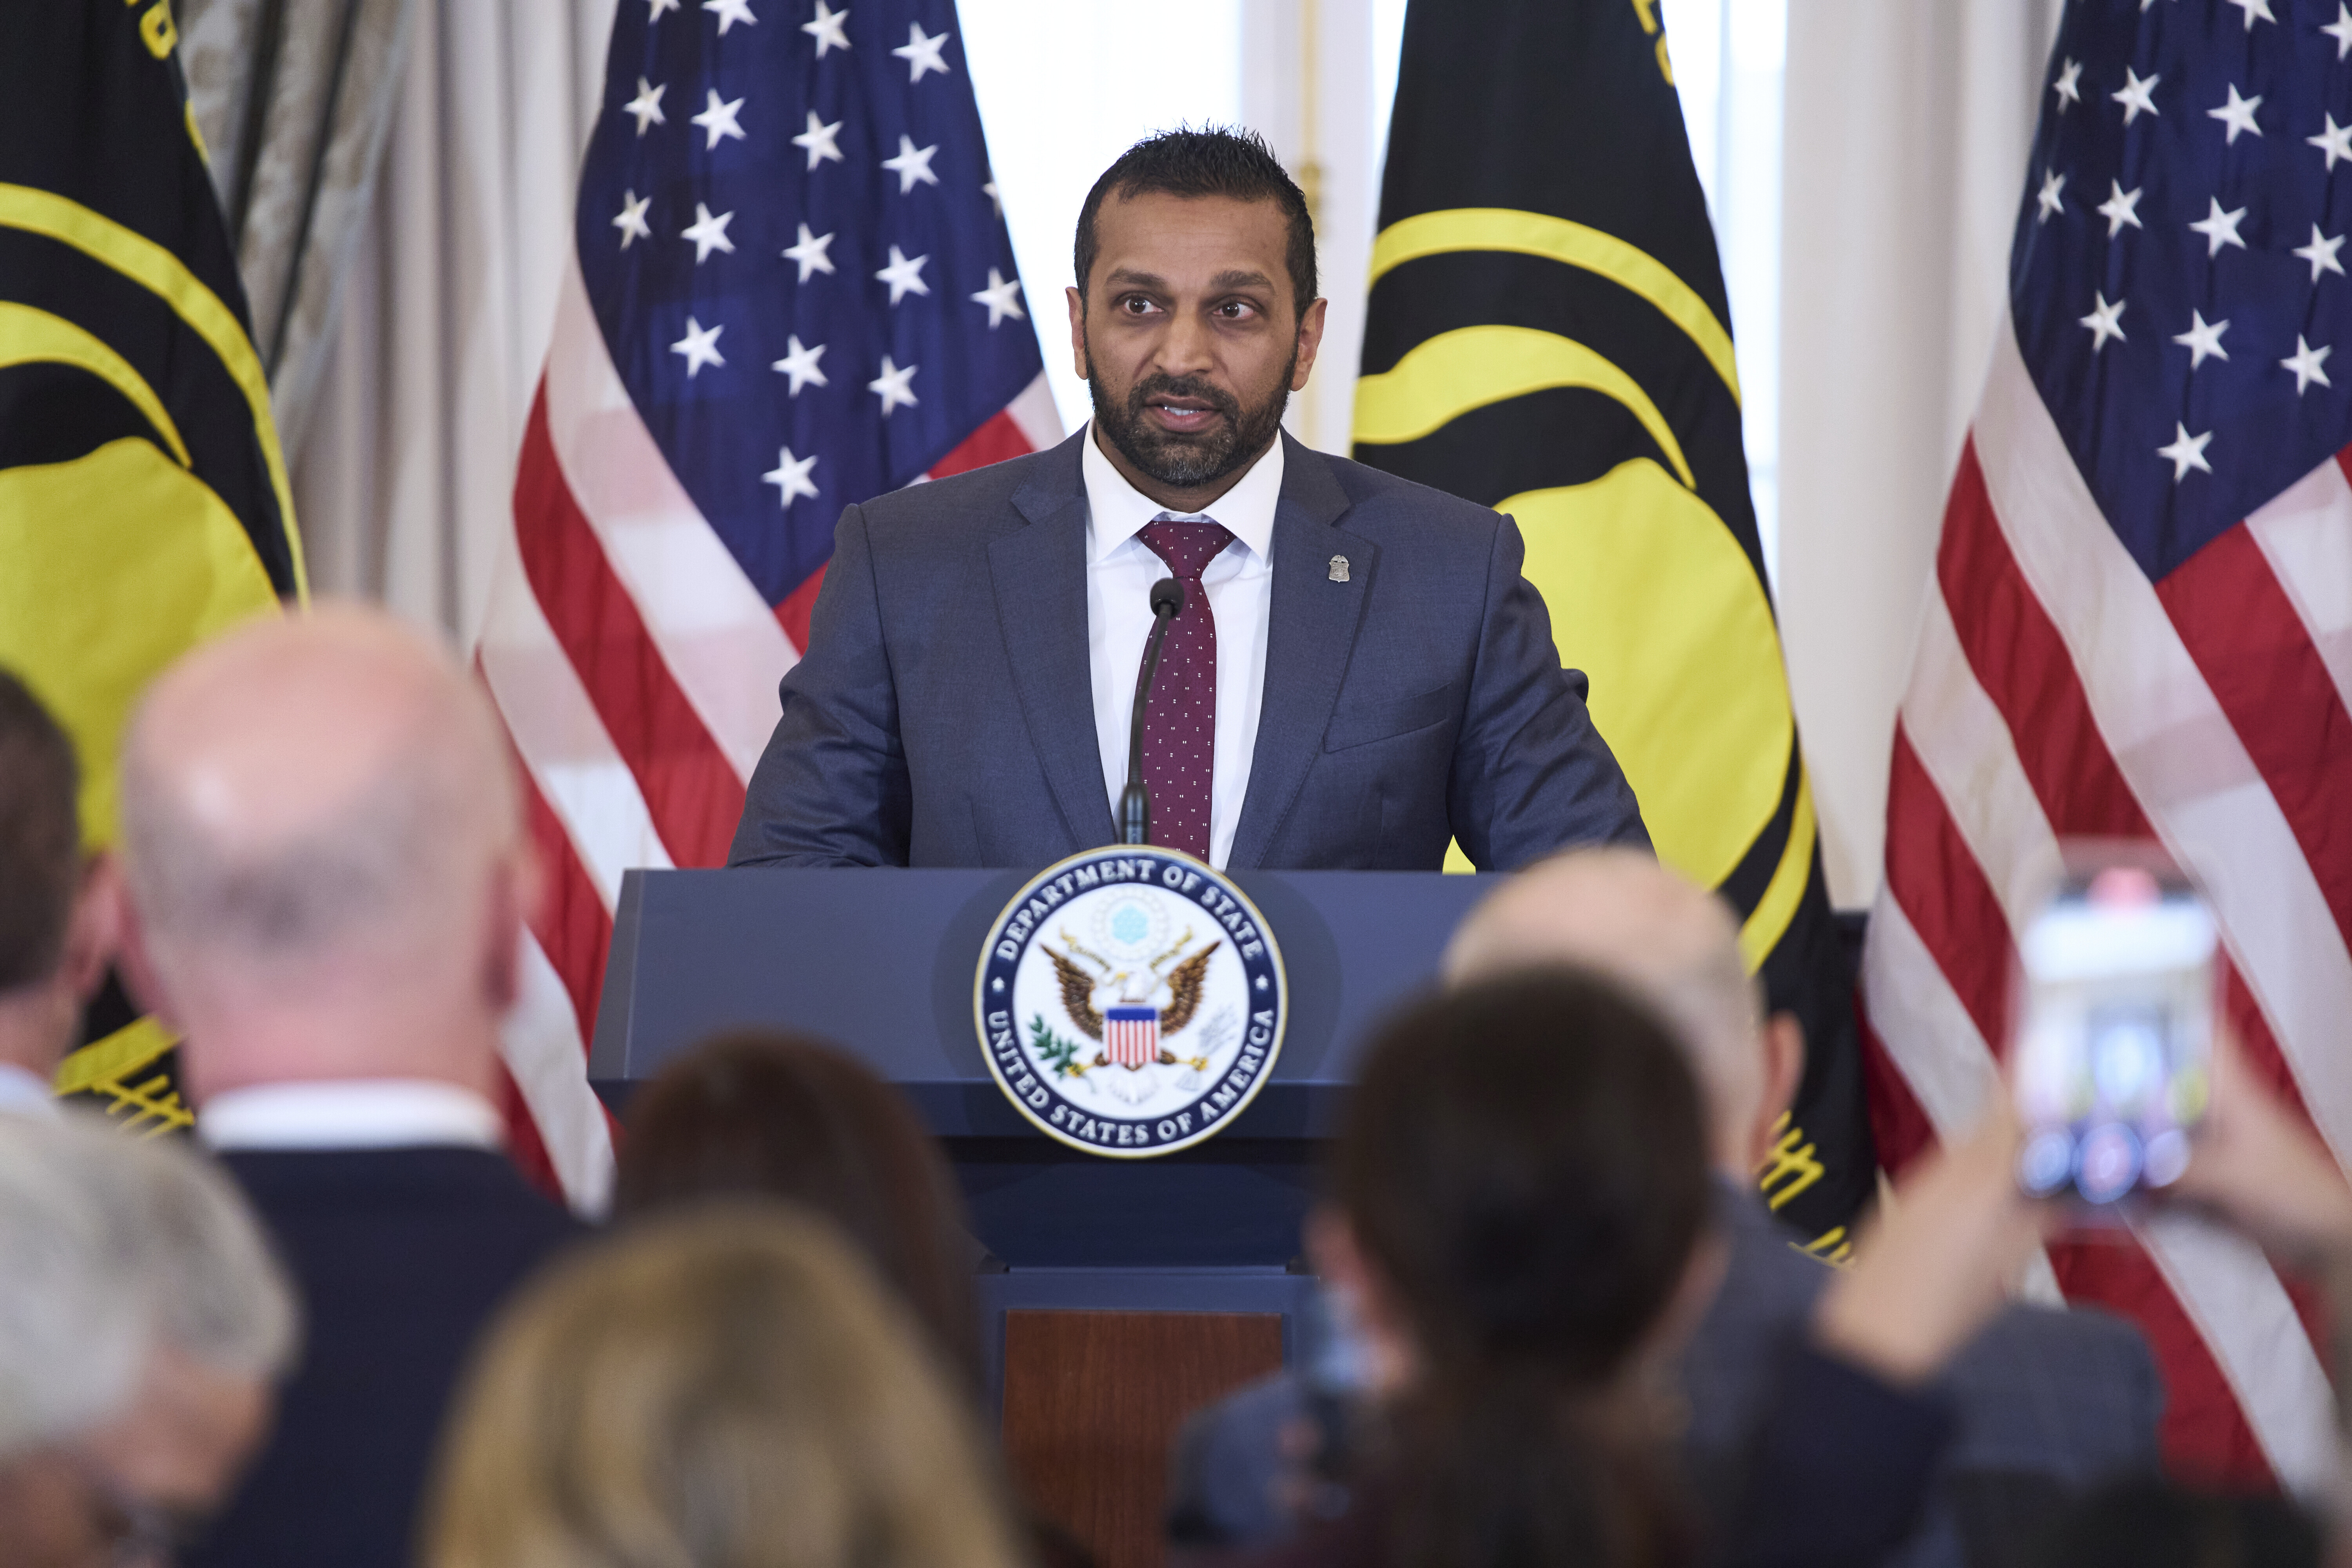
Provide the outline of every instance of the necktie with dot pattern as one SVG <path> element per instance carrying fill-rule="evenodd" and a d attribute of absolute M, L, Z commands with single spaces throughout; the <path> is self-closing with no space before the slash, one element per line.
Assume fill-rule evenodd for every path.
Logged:
<path fill-rule="evenodd" d="M 1179 521 L 1161 516 L 1141 529 L 1139 535 L 1185 587 L 1184 604 L 1168 629 L 1146 710 L 1142 752 L 1143 776 L 1150 799 L 1150 842 L 1208 858 L 1216 715 L 1216 631 L 1214 618 L 1201 580 L 1202 572 L 1234 538 L 1225 527 L 1210 521 Z"/>

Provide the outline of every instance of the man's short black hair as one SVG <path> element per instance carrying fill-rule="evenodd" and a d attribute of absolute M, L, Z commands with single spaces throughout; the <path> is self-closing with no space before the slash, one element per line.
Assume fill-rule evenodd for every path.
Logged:
<path fill-rule="evenodd" d="M 1097 218 L 1103 202 L 1114 192 L 1125 198 L 1150 192 L 1185 197 L 1223 196 L 1245 202 L 1271 200 L 1281 208 L 1289 226 L 1286 260 L 1298 312 L 1317 297 L 1318 282 L 1313 226 L 1304 195 L 1264 139 L 1253 131 L 1223 127 L 1179 128 L 1149 135 L 1127 150 L 1093 184 L 1078 216 L 1074 251 L 1075 278 L 1083 296 L 1098 250 Z"/>
<path fill-rule="evenodd" d="M 71 742 L 49 713 L 16 677 L 0 668 L 0 993 L 47 979 L 58 966 L 82 874 L 77 804 L 79 769 Z"/>

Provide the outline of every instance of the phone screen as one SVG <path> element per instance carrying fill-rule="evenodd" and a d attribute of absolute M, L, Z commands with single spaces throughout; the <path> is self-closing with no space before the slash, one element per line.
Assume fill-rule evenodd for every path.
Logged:
<path fill-rule="evenodd" d="M 2214 1025 L 2217 927 L 2206 900 L 2177 869 L 2142 858 L 2137 863 L 2071 863 L 2064 883 L 2021 934 L 2021 1010 L 2012 1072 L 2024 1137 L 2019 1162 L 2020 1185 L 2037 1197 L 2071 1194 L 2093 1205 L 2111 1205 L 2137 1192 L 2168 1186 L 2186 1171 L 2189 1151 L 2188 1135 L 2206 1109 Z"/>

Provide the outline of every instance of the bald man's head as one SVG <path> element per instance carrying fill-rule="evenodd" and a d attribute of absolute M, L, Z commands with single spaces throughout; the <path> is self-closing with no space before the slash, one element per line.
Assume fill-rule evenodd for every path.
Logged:
<path fill-rule="evenodd" d="M 252 980 L 251 996 L 364 998 L 418 986 L 471 986 L 483 952 L 516 937 L 502 879 L 520 860 L 518 796 L 502 736 L 475 682 L 438 647 L 383 613 L 345 605 L 254 625 L 196 650 L 158 679 L 136 710 L 122 750 L 122 859 L 143 952 L 165 993 L 219 990 Z"/>
<path fill-rule="evenodd" d="M 1777 1118 L 1789 1088 L 1766 1026 L 1759 989 L 1745 971 L 1735 919 L 1722 900 L 1640 851 L 1606 847 L 1566 851 L 1510 878 L 1470 913 L 1449 945 L 1443 965 L 1447 984 L 1456 985 L 1521 969 L 1560 963 L 1584 964 L 1619 979 L 1657 1008 L 1689 1050 L 1707 1100 L 1722 1162 L 1748 1163 L 1761 1112 Z"/>

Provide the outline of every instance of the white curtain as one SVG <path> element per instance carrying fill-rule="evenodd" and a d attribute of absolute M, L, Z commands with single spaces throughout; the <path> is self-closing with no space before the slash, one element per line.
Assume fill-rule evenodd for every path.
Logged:
<path fill-rule="evenodd" d="M 356 227 L 372 203 L 383 142 L 396 97 L 413 0 L 182 0 L 180 53 L 189 84 L 190 104 L 205 146 L 250 305 L 255 346 L 269 374 L 279 437 L 290 448 L 299 445 L 340 303 Z"/>
<path fill-rule="evenodd" d="M 1881 879 L 1886 779 L 1895 714 L 1904 688 L 1947 491 L 2003 309 L 2007 260 L 2059 0 L 1791 0 L 1786 59 L 1782 255 L 1780 607 L 1791 685 L 1816 797 L 1832 900 L 1843 909 L 1867 906 Z"/>
<path fill-rule="evenodd" d="M 374 599 L 467 647 L 478 629 L 510 496 L 517 449 L 547 346 L 574 201 L 579 160 L 598 106 L 614 0 L 417 0 L 381 174 L 362 230 L 301 443 L 292 455 L 294 492 L 315 590 Z"/>

